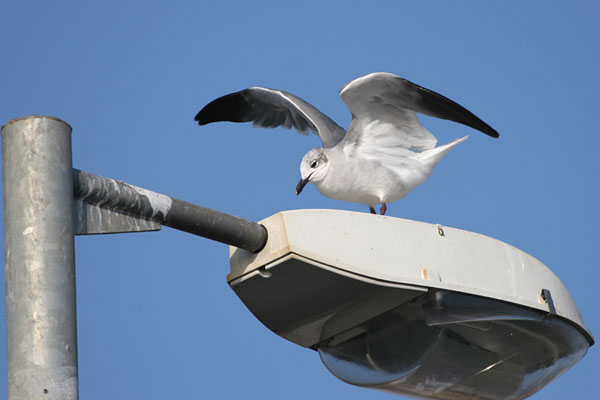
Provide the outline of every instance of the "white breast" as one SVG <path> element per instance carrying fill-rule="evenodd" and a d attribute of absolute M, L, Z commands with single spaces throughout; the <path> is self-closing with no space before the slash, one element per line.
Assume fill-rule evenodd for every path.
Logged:
<path fill-rule="evenodd" d="M 403 197 L 426 179 L 431 171 L 423 167 L 422 163 L 414 158 L 402 157 L 395 157 L 393 163 L 386 165 L 381 160 L 369 159 L 358 157 L 337 156 L 337 154 L 328 154 L 331 164 L 326 177 L 322 180 L 313 182 L 317 188 L 323 195 L 335 199 L 372 205 L 393 202 Z"/>

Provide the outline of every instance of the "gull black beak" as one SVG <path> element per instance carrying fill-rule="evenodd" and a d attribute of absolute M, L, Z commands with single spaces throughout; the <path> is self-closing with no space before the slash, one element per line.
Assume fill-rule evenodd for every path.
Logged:
<path fill-rule="evenodd" d="M 302 191 L 304 187 L 308 184 L 310 180 L 310 176 L 305 179 L 301 179 L 297 185 L 296 188 L 296 194 L 299 195 Z"/>

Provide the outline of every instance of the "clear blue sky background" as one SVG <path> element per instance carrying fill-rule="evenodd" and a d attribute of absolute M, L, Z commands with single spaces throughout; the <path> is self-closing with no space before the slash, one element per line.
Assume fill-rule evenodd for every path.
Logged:
<path fill-rule="evenodd" d="M 282 210 L 304 208 L 337 208 L 367 212 L 365 206 L 326 199 L 310 185 L 299 198 L 295 194 L 301 156 L 320 142 L 316 136 L 305 137 L 280 129 L 271 132 L 229 122 L 199 128 L 192 119 L 201 106 L 223 94 L 256 85 L 283 89 L 303 97 L 345 127 L 351 118 L 337 92 L 348 81 L 373 71 L 389 71 L 446 95 L 470 109 L 502 134 L 498 141 L 458 124 L 426 118 L 422 121 L 443 143 L 470 133 L 472 137 L 445 157 L 429 180 L 403 200 L 389 205 L 389 215 L 453 226 L 489 235 L 521 248 L 549 266 L 569 288 L 589 328 L 598 336 L 600 332 L 597 292 L 600 276 L 597 252 L 600 193 L 598 117 L 600 10 L 597 2 L 518 1 L 497 3 L 472 1 L 382 2 L 273 1 L 229 2 L 188 1 L 2 2 L 0 6 L 0 123 L 25 115 L 40 114 L 58 116 L 73 125 L 73 166 L 256 221 Z M 227 246 L 166 228 L 156 233 L 78 237 L 76 241 L 80 394 L 83 399 L 250 398 L 305 398 L 393 399 L 392 395 L 345 385 L 327 372 L 316 354 L 277 337 L 255 319 L 227 285 L 228 253 Z M 582 361 L 539 393 L 534 399 L 600 398 L 597 383 L 600 358 L 594 346 Z M 0 348 L 0 397 L 5 396 L 6 372 L 4 344 Z M 0 318 L 0 342 L 5 343 L 5 317 Z"/>

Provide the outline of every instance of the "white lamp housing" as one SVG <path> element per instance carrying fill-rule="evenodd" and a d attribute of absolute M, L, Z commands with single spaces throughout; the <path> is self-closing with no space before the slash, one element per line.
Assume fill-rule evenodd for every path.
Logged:
<path fill-rule="evenodd" d="M 348 383 L 424 398 L 441 399 L 520 399 L 530 396 L 581 359 L 594 342 L 568 292 L 560 280 L 542 263 L 516 248 L 487 236 L 437 225 L 383 216 L 335 210 L 298 210 L 278 213 L 260 222 L 268 229 L 269 241 L 258 255 L 231 246 L 229 284 L 254 315 L 273 332 L 295 343 L 318 351 L 324 364 L 335 376 Z"/>

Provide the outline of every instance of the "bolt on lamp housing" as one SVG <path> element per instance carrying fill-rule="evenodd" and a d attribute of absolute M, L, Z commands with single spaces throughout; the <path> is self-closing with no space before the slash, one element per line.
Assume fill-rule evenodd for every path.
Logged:
<path fill-rule="evenodd" d="M 269 232 L 268 244 L 258 255 L 232 247 L 230 251 L 231 273 L 227 276 L 230 286 L 256 317 L 273 332 L 297 344 L 316 350 L 329 371 L 346 383 L 424 398 L 439 399 L 520 399 L 530 396 L 579 361 L 594 342 L 566 288 L 552 272 L 536 259 L 505 243 L 479 234 L 408 220 L 335 210 L 297 210 L 279 213 L 261 222 Z"/>

